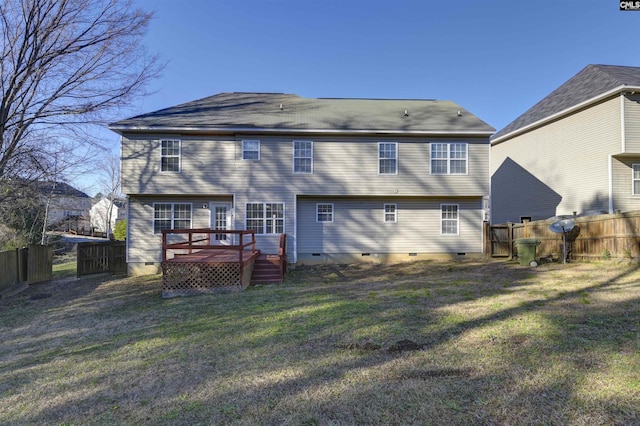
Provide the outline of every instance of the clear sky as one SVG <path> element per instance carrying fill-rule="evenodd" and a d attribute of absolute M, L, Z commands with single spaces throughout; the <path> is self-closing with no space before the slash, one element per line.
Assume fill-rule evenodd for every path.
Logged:
<path fill-rule="evenodd" d="M 499 130 L 589 64 L 640 66 L 640 11 L 620 11 L 619 0 L 387 0 L 133 0 L 138 7 L 156 12 L 147 36 L 147 47 L 168 62 L 162 76 L 149 87 L 155 93 L 136 103 L 131 115 L 148 112 L 223 92 L 246 91 L 293 93 L 305 97 L 337 97 L 419 99 L 447 99 L 456 102 Z M 120 139 L 113 133 L 114 148 Z"/>

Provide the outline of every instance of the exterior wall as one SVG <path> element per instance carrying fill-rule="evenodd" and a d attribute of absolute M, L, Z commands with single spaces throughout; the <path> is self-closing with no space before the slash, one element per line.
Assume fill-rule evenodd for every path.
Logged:
<path fill-rule="evenodd" d="M 489 149 L 488 138 L 453 139 L 449 138 L 338 137 L 284 137 L 230 136 L 182 137 L 181 172 L 160 172 L 160 159 L 159 142 L 163 135 L 138 135 L 123 138 L 122 160 L 123 192 L 127 194 L 149 195 L 158 194 L 189 195 L 195 193 L 241 193 L 252 187 L 270 188 L 275 184 L 281 185 L 290 193 L 349 195 L 383 195 L 396 194 L 410 196 L 428 194 L 467 196 L 483 196 L 489 194 Z M 429 142 L 468 142 L 468 175 L 461 176 L 430 175 Z M 292 140 L 313 140 L 313 174 L 293 174 Z M 378 175 L 378 142 L 398 142 L 398 175 Z M 261 141 L 260 160 L 242 160 L 242 139 L 257 139 Z"/>
<path fill-rule="evenodd" d="M 86 226 L 88 224 L 89 214 L 91 207 L 91 199 L 87 197 L 78 197 L 72 196 L 54 195 L 51 200 L 47 218 L 47 225 L 54 224 L 71 216 L 81 216 L 87 220 Z M 82 222 L 80 225 L 83 226 Z"/>
<path fill-rule="evenodd" d="M 625 153 L 636 154 L 640 154 L 640 95 L 628 95 L 624 97 L 624 114 L 625 136 Z"/>
<path fill-rule="evenodd" d="M 90 217 L 91 226 L 100 232 L 107 232 L 107 226 L 108 210 L 110 203 L 107 199 L 103 199 L 91 206 Z M 112 210 L 111 223 L 111 230 L 113 230 L 117 221 L 126 218 L 123 213 L 123 209 L 114 205 Z"/>
<path fill-rule="evenodd" d="M 482 254 L 482 198 L 476 198 L 432 198 L 424 197 L 338 198 L 328 197 L 299 197 L 298 202 L 297 233 L 298 247 L 298 263 L 307 263 L 321 260 L 350 257 L 363 260 L 374 260 L 377 256 L 401 255 L 407 260 L 415 256 L 427 254 Z M 441 214 L 440 205 L 442 204 L 457 204 L 459 208 L 459 235 L 441 235 Z M 316 219 L 316 203 L 334 203 L 334 221 L 318 223 Z M 397 222 L 384 222 L 384 203 L 397 204 Z"/>
<path fill-rule="evenodd" d="M 619 153 L 621 149 L 621 127 L 620 98 L 616 97 L 493 146 L 491 155 L 492 191 L 491 203 L 492 223 L 519 222 L 521 217 L 530 217 L 534 220 L 594 210 L 609 210 L 609 155 Z"/>
<path fill-rule="evenodd" d="M 640 210 L 640 195 L 633 195 L 632 178 L 632 164 L 640 164 L 640 155 L 633 157 L 629 157 L 613 158 L 612 165 L 614 210 L 627 211 Z"/>

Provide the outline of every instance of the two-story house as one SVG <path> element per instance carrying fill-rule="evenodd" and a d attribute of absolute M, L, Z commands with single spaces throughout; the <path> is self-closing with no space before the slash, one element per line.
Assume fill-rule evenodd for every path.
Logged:
<path fill-rule="evenodd" d="M 589 65 L 492 137 L 492 171 L 491 223 L 498 223 L 545 219 L 553 216 L 636 210 L 640 210 L 640 67 L 600 65 Z"/>
<path fill-rule="evenodd" d="M 161 230 L 174 228 L 255 229 L 258 248 L 264 253 L 277 253 L 279 235 L 286 232 L 289 263 L 301 263 L 410 260 L 428 256 L 469 256 L 482 254 L 484 203 L 489 193 L 489 138 L 495 129 L 450 100 L 309 99 L 290 94 L 252 93 L 224 93 L 113 123 L 110 128 L 122 136 L 122 187 L 129 198 L 127 256 L 130 274 L 157 273 L 161 256 Z"/>

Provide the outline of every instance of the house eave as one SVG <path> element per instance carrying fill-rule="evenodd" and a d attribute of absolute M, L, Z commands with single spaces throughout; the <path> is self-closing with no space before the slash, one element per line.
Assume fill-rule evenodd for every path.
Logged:
<path fill-rule="evenodd" d="M 453 136 L 457 135 L 464 136 L 490 136 L 496 132 L 493 130 L 399 130 L 393 129 L 389 130 L 379 129 L 306 129 L 284 128 L 256 128 L 236 127 L 232 128 L 185 126 L 140 126 L 110 125 L 109 129 L 121 135 L 125 133 L 170 133 L 193 134 L 295 134 L 329 134 L 336 135 L 340 134 L 363 135 L 367 134 L 390 135 L 405 135 L 436 136 L 440 135 Z"/>
<path fill-rule="evenodd" d="M 494 146 L 533 129 L 536 128 L 582 109 L 588 106 L 602 101 L 606 99 L 622 93 L 631 92 L 640 92 L 640 86 L 632 86 L 622 85 L 617 87 L 592 98 L 558 112 L 499 137 L 492 140 L 490 145 Z"/>

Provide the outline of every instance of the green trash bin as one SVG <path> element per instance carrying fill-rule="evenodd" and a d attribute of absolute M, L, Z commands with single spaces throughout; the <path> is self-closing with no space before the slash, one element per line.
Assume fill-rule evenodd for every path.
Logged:
<path fill-rule="evenodd" d="M 533 266 L 537 266 L 537 263 L 533 264 L 531 262 L 535 262 L 536 256 L 536 248 L 541 242 L 540 240 L 531 238 L 520 238 L 516 240 L 516 246 L 518 255 L 519 263 L 526 266 L 529 265 Z"/>

